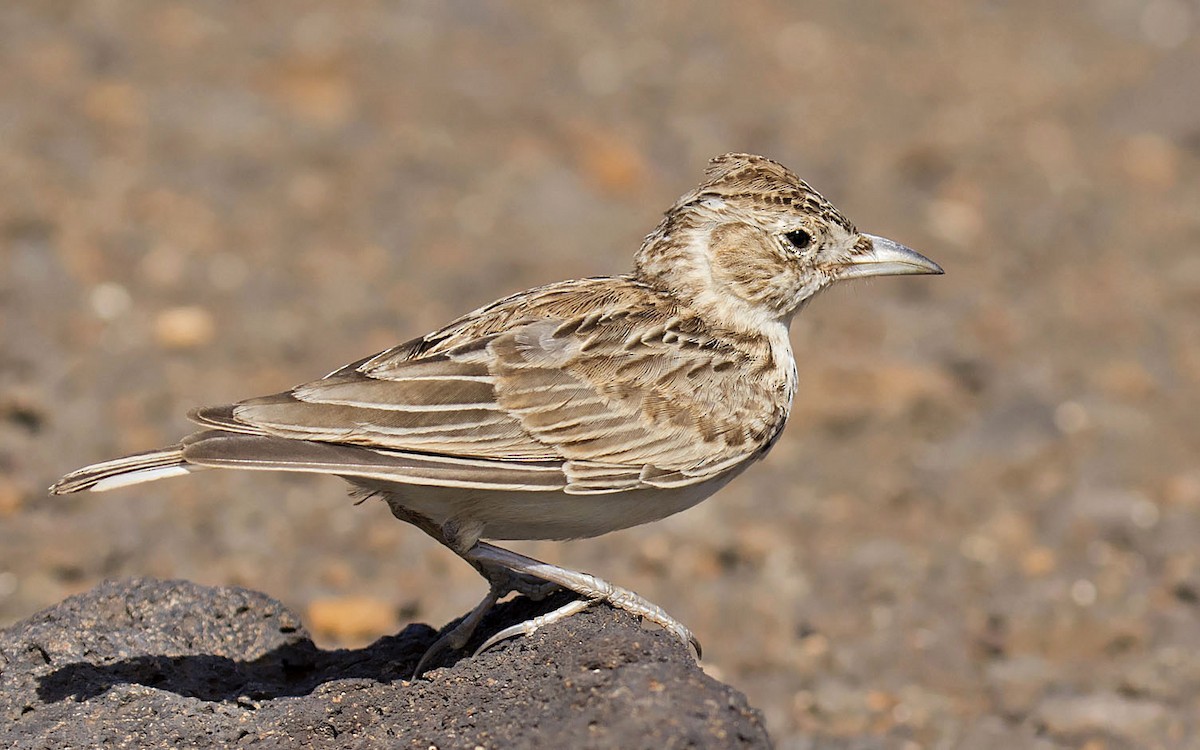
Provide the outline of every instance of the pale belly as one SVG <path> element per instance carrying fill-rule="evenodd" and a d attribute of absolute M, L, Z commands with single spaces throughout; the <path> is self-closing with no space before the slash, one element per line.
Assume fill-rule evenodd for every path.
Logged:
<path fill-rule="evenodd" d="M 632 490 L 614 493 L 577 495 L 560 492 L 490 491 L 394 484 L 386 485 L 371 483 L 371 489 L 382 491 L 387 502 L 424 516 L 440 526 L 451 520 L 461 526 L 482 526 L 481 538 L 497 540 L 558 540 L 591 537 L 657 520 L 689 508 L 710 496 L 740 473 L 738 469 L 702 483 L 681 488 Z"/>

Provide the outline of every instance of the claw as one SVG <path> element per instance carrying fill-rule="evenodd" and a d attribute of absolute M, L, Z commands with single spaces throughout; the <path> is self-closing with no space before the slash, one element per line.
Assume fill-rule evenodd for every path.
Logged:
<path fill-rule="evenodd" d="M 474 652 L 473 656 L 477 656 L 500 642 L 519 635 L 530 635 L 540 628 L 567 618 L 585 609 L 595 601 L 587 599 L 576 599 L 548 613 L 531 618 L 523 622 L 505 628 L 489 637 Z"/>
<path fill-rule="evenodd" d="M 451 630 L 440 637 L 423 653 L 414 670 L 411 679 L 416 679 L 420 677 L 436 657 L 448 648 L 455 650 L 463 648 L 470 639 L 483 617 L 493 608 L 500 596 L 505 595 L 494 584 L 482 601 L 456 625 Z"/>

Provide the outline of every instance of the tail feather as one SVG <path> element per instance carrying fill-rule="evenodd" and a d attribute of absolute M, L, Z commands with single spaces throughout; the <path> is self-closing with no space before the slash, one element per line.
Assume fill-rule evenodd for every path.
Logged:
<path fill-rule="evenodd" d="M 497 490 L 553 491 L 563 489 L 567 481 L 559 461 L 505 461 L 448 455 L 374 449 L 355 445 L 327 443 L 212 429 L 194 433 L 175 445 L 87 466 L 65 476 L 48 490 L 54 494 L 66 494 L 88 490 L 103 491 L 190 473 L 206 468 L 228 468 L 333 474 L 347 478 L 446 487 Z"/>
<path fill-rule="evenodd" d="M 53 494 L 59 495 L 89 490 L 98 492 L 189 473 L 203 467 L 188 464 L 183 457 L 183 444 L 164 448 L 111 460 L 81 468 L 66 475 L 48 490 Z"/>

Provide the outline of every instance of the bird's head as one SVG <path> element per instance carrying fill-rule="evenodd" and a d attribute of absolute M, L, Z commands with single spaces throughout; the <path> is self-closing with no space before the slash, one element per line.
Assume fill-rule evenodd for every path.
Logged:
<path fill-rule="evenodd" d="M 679 200 L 644 242 L 636 258 L 637 277 L 709 312 L 766 320 L 787 321 L 805 302 L 835 281 L 869 276 L 943 273 L 939 265 L 897 242 L 860 232 L 842 213 L 791 171 L 766 157 L 744 154 L 726 154 L 711 161 L 705 183 Z"/>

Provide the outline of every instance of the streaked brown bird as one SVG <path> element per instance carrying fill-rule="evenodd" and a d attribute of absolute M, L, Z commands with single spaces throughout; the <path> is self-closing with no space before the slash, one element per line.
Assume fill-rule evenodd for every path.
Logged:
<path fill-rule="evenodd" d="M 758 155 L 728 154 L 712 160 L 702 184 L 679 200 L 642 244 L 629 275 L 565 281 L 528 290 L 475 310 L 443 328 L 278 394 L 193 411 L 189 417 L 204 428 L 169 447 L 88 466 L 67 475 L 50 489 L 57 494 L 107 490 L 211 468 L 312 472 L 342 476 L 362 495 L 385 499 L 395 516 L 417 526 L 475 567 L 491 586 L 484 601 L 426 651 L 417 672 L 446 647 L 462 648 L 496 600 L 516 591 L 538 599 L 562 587 L 580 595 L 554 612 L 496 633 L 479 648 L 537 628 L 602 601 L 657 623 L 700 650 L 689 629 L 644 598 L 592 576 L 541 562 L 483 541 L 591 537 L 667 517 L 709 497 L 770 450 L 785 425 L 798 378 L 787 331 L 794 314 L 833 282 L 869 276 L 942 273 L 940 266 L 897 242 L 860 232 L 839 211 L 786 167 Z"/>

